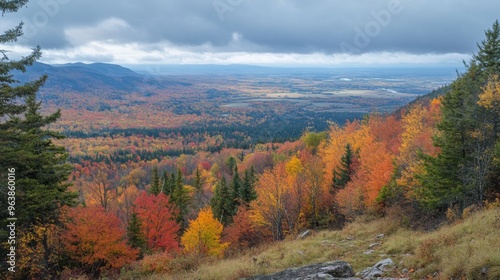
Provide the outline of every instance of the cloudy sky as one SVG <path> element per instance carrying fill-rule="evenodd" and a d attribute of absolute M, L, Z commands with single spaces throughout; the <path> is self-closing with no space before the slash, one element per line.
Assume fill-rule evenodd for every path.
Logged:
<path fill-rule="evenodd" d="M 500 0 L 262 0 L 36 0 L 31 0 L 28 5 L 17 13 L 4 15 L 0 24 L 1 31 L 11 27 L 21 20 L 25 23 L 25 36 L 15 44 L 4 48 L 19 54 L 38 44 L 43 48 L 43 62 L 49 63 L 86 62 L 102 62 L 126 65 L 137 64 L 228 64 L 239 63 L 265 65 L 320 66 L 402 64 L 431 64 L 458 65 L 476 51 L 476 43 L 484 38 L 484 33 L 500 16 Z"/>

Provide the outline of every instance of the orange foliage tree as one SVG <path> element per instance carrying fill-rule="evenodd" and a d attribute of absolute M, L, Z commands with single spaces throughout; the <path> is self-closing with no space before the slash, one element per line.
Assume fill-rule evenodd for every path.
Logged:
<path fill-rule="evenodd" d="M 439 149 L 433 145 L 432 136 L 437 132 L 436 125 L 440 118 L 440 107 L 441 103 L 439 99 L 433 99 L 428 106 L 417 105 L 410 109 L 408 113 L 402 118 L 402 127 L 403 129 L 397 162 L 400 170 L 400 175 L 397 181 L 398 186 L 402 187 L 407 194 L 411 195 L 418 183 L 413 174 L 424 174 L 423 160 L 419 156 L 419 152 L 435 156 Z"/>
<path fill-rule="evenodd" d="M 387 149 L 393 149 L 396 141 L 392 144 L 388 145 L 386 137 L 382 137 L 381 131 L 388 131 L 384 127 L 383 120 L 377 117 L 372 121 L 360 123 L 356 121 L 348 124 L 343 128 L 336 126 L 332 126 L 330 130 L 330 141 L 325 145 L 321 151 L 326 168 L 326 177 L 330 182 L 333 176 L 332 171 L 341 166 L 341 159 L 345 152 L 345 148 L 347 144 L 357 153 L 358 161 L 357 167 L 346 186 L 336 193 L 336 200 L 340 207 L 344 215 L 351 218 L 358 213 L 362 213 L 365 209 L 374 205 L 375 200 L 383 186 L 388 184 L 394 169 L 393 164 L 393 154 Z M 397 129 L 390 133 L 397 137 Z M 390 118 L 390 123 L 394 124 L 395 120 Z"/>
<path fill-rule="evenodd" d="M 64 249 L 73 260 L 78 263 L 81 268 L 88 272 L 97 273 L 103 269 L 116 268 L 120 268 L 136 259 L 138 251 L 129 247 L 126 243 L 125 236 L 126 235 L 118 217 L 111 213 L 107 212 L 100 206 L 94 206 L 92 207 L 80 207 L 68 209 L 64 211 L 63 217 L 65 228 L 62 234 L 63 239 Z"/>
<path fill-rule="evenodd" d="M 202 255 L 218 256 L 221 257 L 229 244 L 227 243 L 221 243 L 220 239 L 223 231 L 223 225 L 218 220 L 214 218 L 210 207 L 206 207 L 199 212 L 198 216 L 195 220 L 191 220 L 187 229 L 181 239 L 181 243 L 184 247 L 184 251 L 195 253 Z"/>
<path fill-rule="evenodd" d="M 147 250 L 151 250 L 156 251 L 161 250 L 175 252 L 179 250 L 178 242 L 176 239 L 177 233 L 179 232 L 180 228 L 175 219 L 175 211 L 170 204 L 168 198 L 165 194 L 161 193 L 157 195 L 149 195 L 143 191 L 137 198 L 135 201 L 135 211 L 142 223 L 142 230 L 147 242 Z"/>
<path fill-rule="evenodd" d="M 257 244 L 263 240 L 263 236 L 258 230 L 256 226 L 252 223 L 251 216 L 250 212 L 245 205 L 240 205 L 235 216 L 233 218 L 233 223 L 228 226 L 224 228 L 223 236 L 223 240 L 230 244 L 230 248 L 234 249 L 239 250 L 255 246 Z"/>
<path fill-rule="evenodd" d="M 291 230 L 291 223 L 286 224 L 287 220 L 291 220 L 290 215 L 291 211 L 290 211 L 294 204 L 291 190 L 286 170 L 285 164 L 280 164 L 274 168 L 265 170 L 263 174 L 259 178 L 256 189 L 258 197 L 251 203 L 252 213 L 252 218 L 255 223 L 259 225 L 267 228 L 272 231 L 274 240 L 283 240 L 285 236 L 284 226 L 288 225 L 288 230 Z"/>

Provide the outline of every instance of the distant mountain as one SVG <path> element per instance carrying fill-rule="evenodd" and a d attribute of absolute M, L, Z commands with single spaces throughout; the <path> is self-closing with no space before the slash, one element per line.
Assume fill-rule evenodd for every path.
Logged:
<path fill-rule="evenodd" d="M 146 88 L 157 87 L 162 87 L 174 84 L 183 84 L 165 79 L 151 79 L 150 76 L 137 73 L 127 68 L 117 65 L 101 63 L 86 64 L 82 63 L 78 63 L 51 65 L 37 62 L 32 66 L 27 69 L 26 73 L 18 72 L 14 73 L 14 77 L 21 82 L 25 82 L 36 79 L 46 73 L 49 77 L 42 91 L 62 91 L 85 92 L 108 91 L 117 92 L 133 92 L 142 91 Z"/>
<path fill-rule="evenodd" d="M 83 64 L 85 63 L 77 62 L 79 63 L 57 64 L 52 66 L 54 67 L 76 71 L 101 74 L 106 76 L 119 77 L 141 77 L 143 76 L 129 69 L 119 65 L 109 64 L 103 63 Z"/>

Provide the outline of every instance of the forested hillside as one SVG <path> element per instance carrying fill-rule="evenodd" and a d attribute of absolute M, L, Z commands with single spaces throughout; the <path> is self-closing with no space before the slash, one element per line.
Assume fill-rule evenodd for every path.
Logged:
<path fill-rule="evenodd" d="M 2 276 L 8 279 L 89 279 L 98 278 L 135 279 L 148 277 L 173 278 L 207 264 L 235 258 L 261 248 L 293 238 L 305 230 L 341 230 L 360 217 L 397 218 L 403 230 L 433 230 L 444 223 L 457 221 L 473 212 L 500 206 L 500 27 L 497 20 L 486 34 L 465 70 L 451 85 L 437 90 L 394 112 L 371 113 L 345 122 L 328 122 L 327 114 L 322 120 L 326 130 L 303 130 L 311 119 L 310 115 L 290 114 L 288 119 L 278 118 L 259 107 L 251 109 L 244 118 L 237 118 L 222 109 L 206 121 L 203 104 L 194 98 L 171 105 L 174 110 L 136 110 L 133 105 L 163 100 L 152 90 L 151 95 L 117 96 L 115 106 L 129 113 L 127 120 L 106 121 L 115 109 L 100 101 L 98 93 L 89 96 L 87 104 L 78 104 L 68 95 L 67 100 L 49 101 L 47 106 L 52 109 L 59 102 L 69 102 L 77 116 L 82 106 L 95 113 L 80 116 L 88 120 L 76 123 L 61 117 L 60 111 L 43 115 L 37 93 L 48 77 L 43 76 L 26 83 L 18 83 L 12 76 L 13 71 L 23 72 L 42 55 L 39 48 L 20 60 L 9 60 L 4 50 L 0 70 L 0 178 L 2 198 L 1 254 L 12 262 L 2 262 Z M 0 35 L 0 43 L 13 42 L 22 34 L 19 26 Z M 16 12 L 26 1 L 0 2 L 3 13 Z M 204 92 L 203 98 L 224 100 L 227 93 L 218 91 Z M 498 269 L 485 270 L 484 274 L 487 279 L 499 278 Z M 250 277 L 252 271 L 242 270 L 238 277 Z M 273 110 L 286 112 L 290 107 L 278 105 Z M 468 270 L 464 270 L 455 277 L 468 278 Z M 237 123 L 236 129 L 227 130 L 226 123 Z M 188 110 L 182 118 L 175 110 Z M 197 112 L 189 106 L 191 102 L 199 107 Z M 203 129 L 189 128 L 195 122 Z M 117 77 L 126 69 L 115 69 Z M 174 88 L 183 88 L 186 84 L 176 84 Z M 430 263 L 422 260 L 421 267 Z"/>

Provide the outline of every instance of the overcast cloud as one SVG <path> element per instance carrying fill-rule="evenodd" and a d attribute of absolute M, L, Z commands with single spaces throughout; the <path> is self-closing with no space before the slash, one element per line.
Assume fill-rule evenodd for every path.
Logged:
<path fill-rule="evenodd" d="M 354 0 L 350 1 L 316 0 L 150 0 L 143 1 L 119 0 L 33 0 L 18 13 L 4 15 L 0 26 L 3 30 L 14 25 L 22 19 L 25 23 L 25 36 L 12 49 L 18 51 L 38 45 L 44 50 L 43 61 L 51 63 L 77 62 L 106 62 L 124 64 L 200 63 L 240 63 L 286 65 L 323 65 L 410 63 L 444 63 L 457 64 L 476 50 L 476 43 L 484 38 L 484 30 L 491 27 L 492 23 L 500 17 L 500 0 Z"/>

